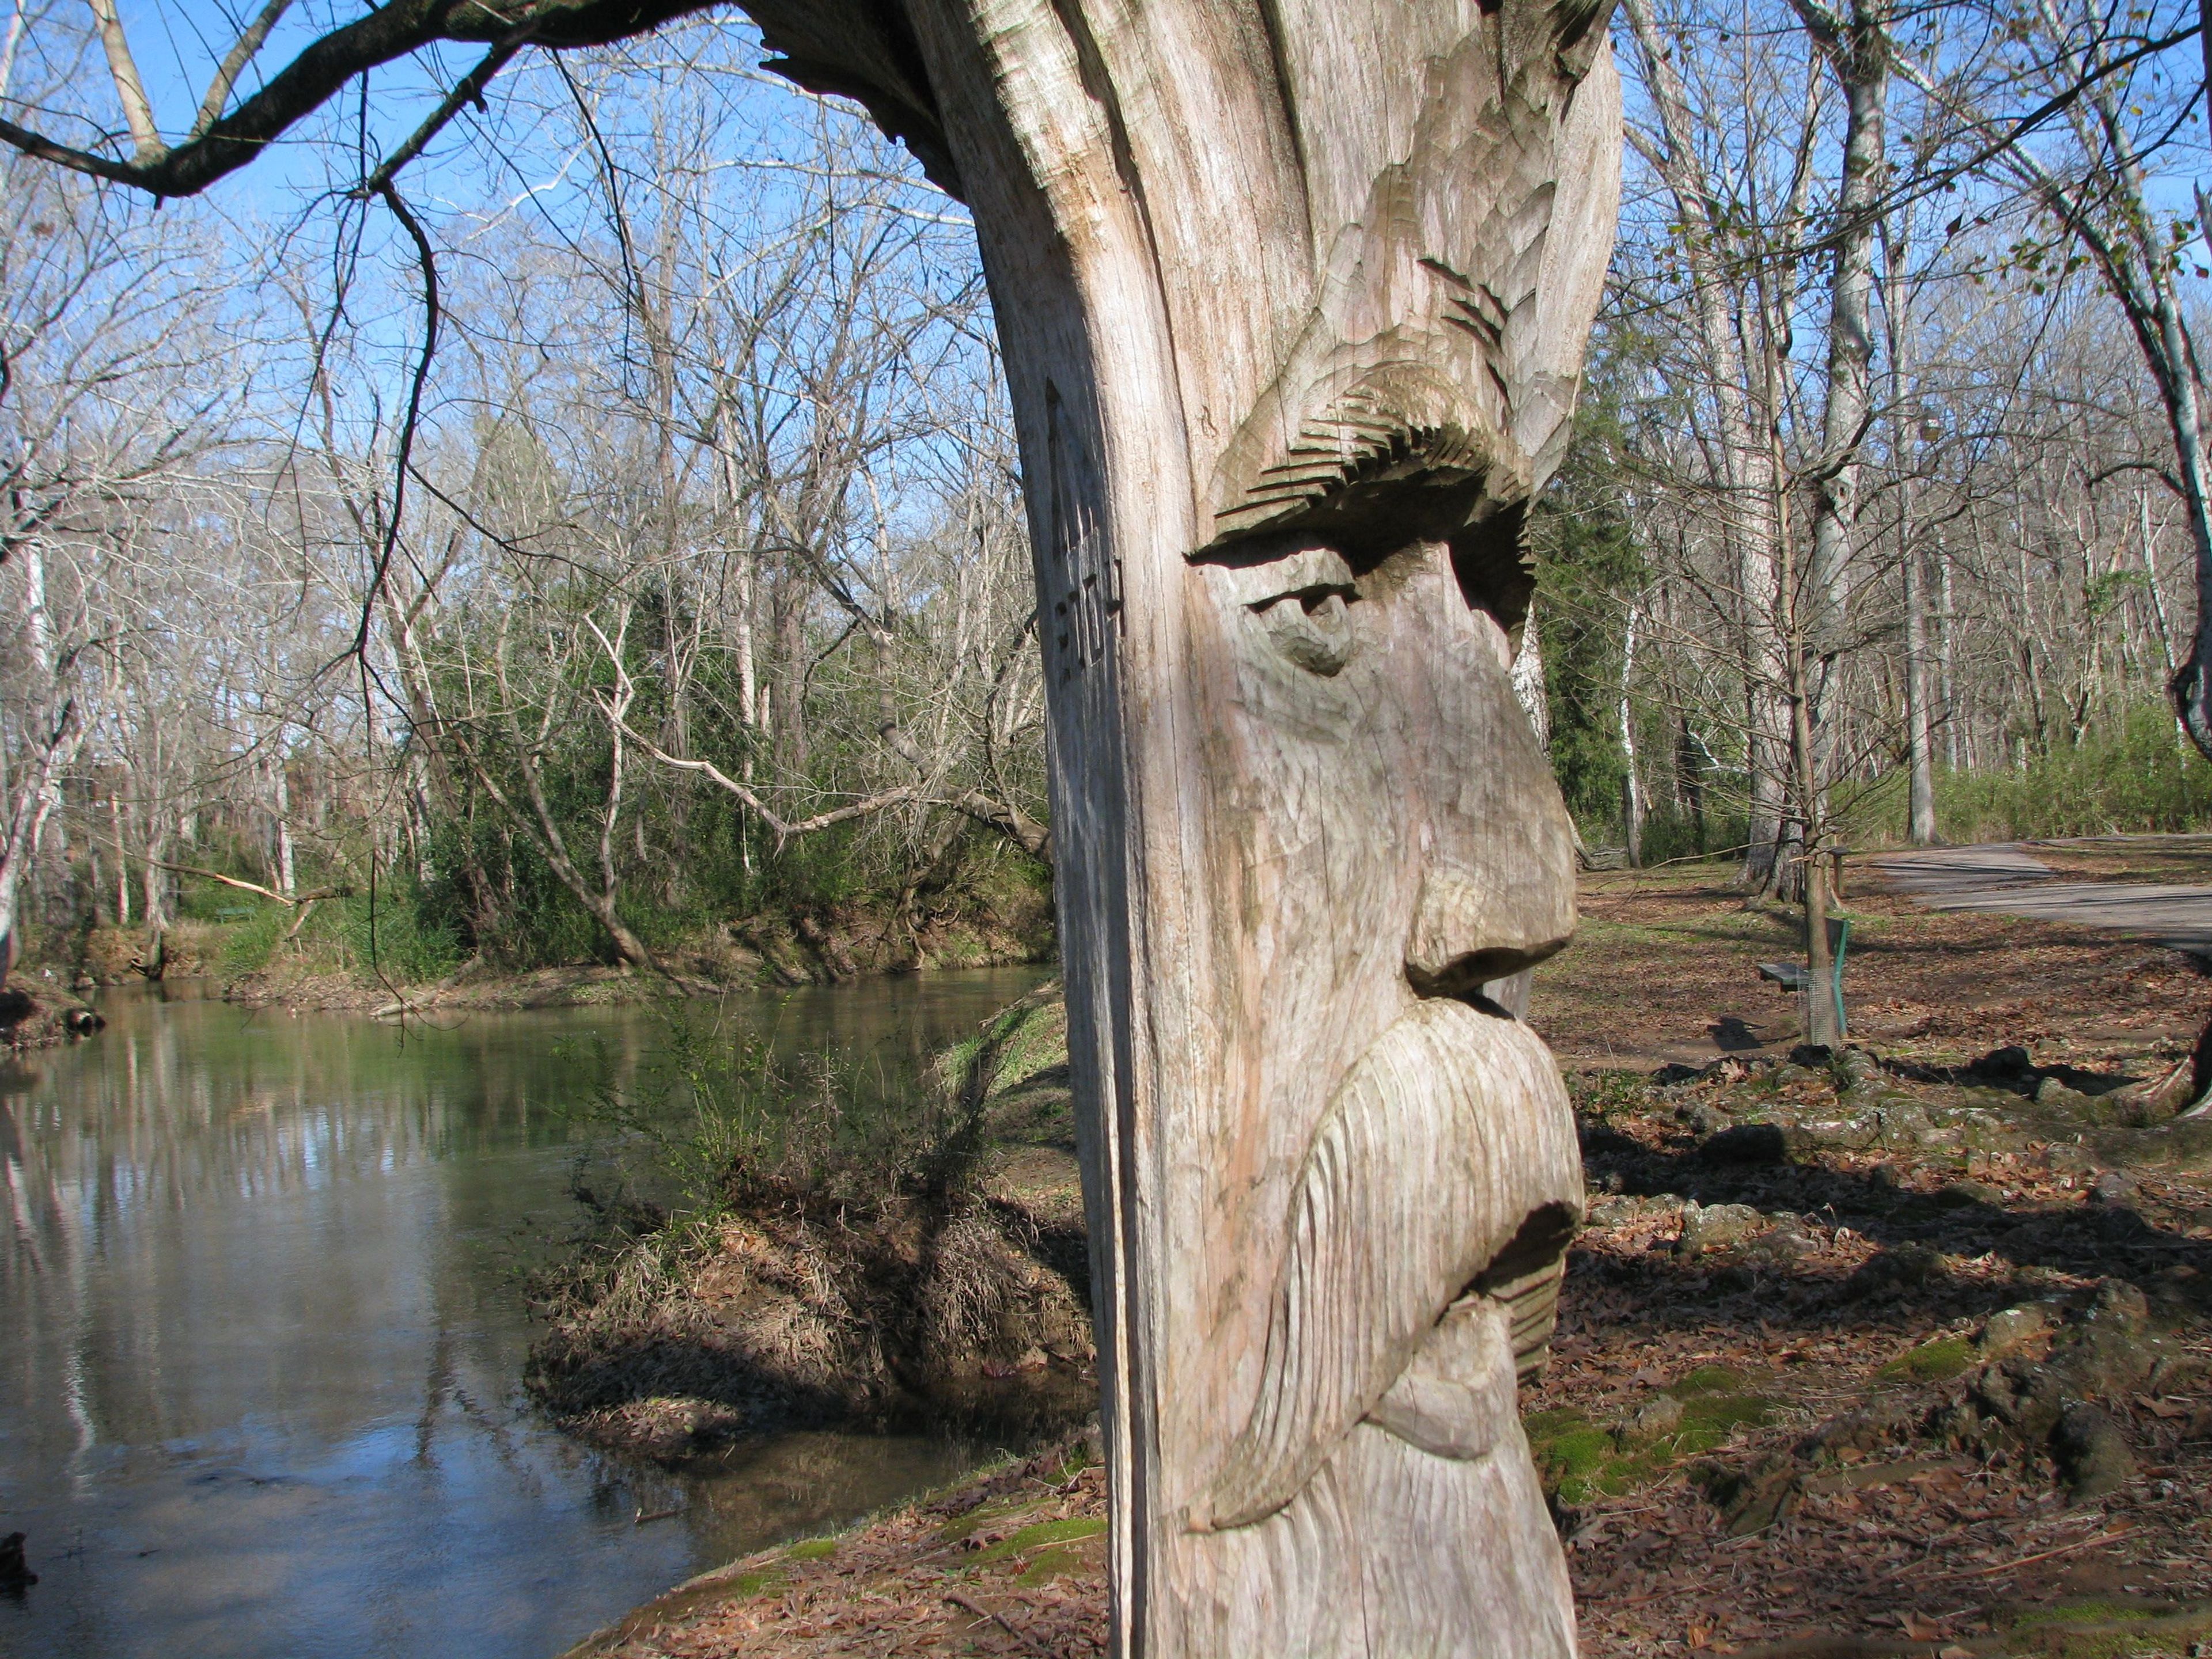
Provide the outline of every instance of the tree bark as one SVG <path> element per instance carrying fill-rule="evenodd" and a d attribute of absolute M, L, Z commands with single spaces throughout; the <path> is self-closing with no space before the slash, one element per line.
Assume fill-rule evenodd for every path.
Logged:
<path fill-rule="evenodd" d="M 1628 862 L 1632 868 L 1642 866 L 1645 805 L 1638 778 L 1638 759 L 1630 690 L 1637 651 L 1639 609 L 1632 603 L 1627 611 L 1617 716 L 1625 763 L 1622 790 L 1623 830 Z"/>
<path fill-rule="evenodd" d="M 1549 714 L 1544 662 L 1534 600 L 1522 623 L 1519 647 L 1514 658 L 1511 678 L 1515 696 L 1529 721 L 1540 749 L 1548 757 L 1551 751 Z"/>
<path fill-rule="evenodd" d="M 1908 838 L 1914 846 L 1930 846 L 1937 842 L 1933 785 L 1933 745 L 1927 699 L 1926 632 L 1924 586 L 1918 550 L 1911 543 L 1909 520 L 1901 526 L 1905 645 L 1903 669 L 1908 771 Z M 1910 499 L 1908 487 L 1900 484 L 1900 511 Z"/>

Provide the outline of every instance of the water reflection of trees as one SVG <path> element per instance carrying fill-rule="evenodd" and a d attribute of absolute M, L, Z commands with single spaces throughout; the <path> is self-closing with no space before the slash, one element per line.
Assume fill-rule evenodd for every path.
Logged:
<path fill-rule="evenodd" d="M 661 1015 L 637 1009 L 471 1017 L 444 1029 L 394 1030 L 354 1019 L 256 1014 L 217 1003 L 155 1004 L 118 999 L 99 1039 L 0 1070 L 0 1189 L 12 1243 L 0 1263 L 0 1313 L 10 1332 L 5 1376 L 24 1411 L 26 1436 L 52 1455 L 77 1456 L 103 1441 L 162 1442 L 234 1424 L 243 1413 L 338 1437 L 378 1410 L 399 1414 L 417 1456 L 429 1459 L 442 1424 L 484 1428 L 507 1401 L 519 1354 L 518 1297 L 494 1255 L 534 1204 L 542 1231 L 559 1228 L 558 1173 L 522 1152 L 560 1146 L 592 1132 L 575 1109 L 596 1082 L 634 1087 L 665 1037 Z M 1019 989 L 993 975 L 972 982 L 906 981 L 690 1010 L 733 1040 L 772 1030 L 780 1047 L 871 1054 L 877 1087 L 910 1086 L 927 1056 Z"/>
<path fill-rule="evenodd" d="M 456 1354 L 427 1379 L 422 1351 L 454 1330 L 514 1325 L 508 1287 L 454 1244 L 523 1208 L 514 1184 L 532 1171 L 496 1154 L 557 1144 L 574 1135 L 566 1063 L 549 1050 L 545 1021 L 478 1020 L 445 1031 L 399 1034 L 358 1021 L 258 1016 L 211 1003 L 150 1008 L 125 1000 L 100 1040 L 0 1075 L 0 1185 L 13 1246 L 0 1266 L 16 1389 L 33 1439 L 85 1451 L 100 1440 L 164 1441 L 235 1421 L 242 1407 L 338 1433 L 356 1419 L 364 1396 L 423 1382 L 447 1401 L 505 1398 L 513 1355 Z M 599 1022 L 609 1054 L 634 1065 L 647 1034 L 618 1019 Z"/>

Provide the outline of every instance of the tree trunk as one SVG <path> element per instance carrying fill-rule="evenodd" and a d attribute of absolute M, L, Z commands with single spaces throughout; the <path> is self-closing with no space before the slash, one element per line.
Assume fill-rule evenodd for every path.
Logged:
<path fill-rule="evenodd" d="M 1806 1031 L 1808 1042 L 1833 1047 L 1843 1041 L 1832 989 L 1833 960 L 1827 933 L 1831 902 L 1832 856 L 1819 814 L 1820 780 L 1802 636 L 1792 629 L 1790 696 L 1793 767 L 1804 830 L 1800 879 L 1807 944 L 1808 974 Z"/>
<path fill-rule="evenodd" d="M 1908 370 L 1911 345 L 1908 291 L 1903 269 L 1905 237 L 1903 234 L 1887 245 L 1889 272 L 1885 307 L 1890 333 L 1890 393 L 1893 451 L 1902 461 L 1897 483 L 1899 544 L 1904 617 L 1903 696 L 1906 744 L 1909 842 L 1915 846 L 1934 845 L 1937 837 L 1933 787 L 1933 744 L 1928 706 L 1927 619 L 1924 576 L 1913 532 L 1912 476 L 1923 434 L 1908 398 Z"/>
<path fill-rule="evenodd" d="M 3 987 L 21 952 L 19 899 L 24 867 L 31 854 L 31 830 L 51 792 L 58 787 L 58 774 L 76 749 L 74 722 L 65 710 L 35 757 L 29 777 L 19 781 L 20 792 L 6 801 L 8 816 L 0 843 L 0 987 Z M 0 787 L 17 781 L 0 777 Z"/>
<path fill-rule="evenodd" d="M 1716 199 L 1699 160 L 1686 90 L 1644 0 L 1623 0 L 1665 145 L 1652 156 L 1682 222 L 1695 232 L 1680 240 L 1717 412 L 1718 482 L 1724 494 L 1720 526 L 1735 579 L 1747 765 L 1751 775 L 1745 882 L 1754 890 L 1767 890 L 1788 875 L 1783 863 L 1784 817 L 1790 737 L 1783 686 L 1786 675 L 1778 622 L 1784 605 L 1776 574 L 1782 556 L 1779 530 L 1783 484 L 1767 433 L 1762 430 L 1739 330 L 1727 298 L 1742 284 L 1723 264 L 1725 235 L 1719 223 Z"/>
<path fill-rule="evenodd" d="M 1519 536 L 1528 500 L 1561 453 L 1616 206 L 1620 106 L 1601 16 L 1527 6 L 1285 9 L 1253 1 L 914 0 L 899 30 L 880 9 L 755 0 L 750 8 L 794 76 L 860 96 L 973 207 L 1022 442 L 1048 694 L 1054 849 L 1105 1404 L 1115 1651 L 1156 1659 L 1475 1650 L 1566 1659 L 1575 1638 L 1563 1559 L 1513 1415 L 1516 1370 L 1539 1363 L 1580 1187 L 1571 1114 L 1548 1055 L 1485 991 L 1560 945 L 1571 926 L 1571 841 L 1563 806 L 1511 688 L 1510 636 L 1528 596 Z"/>
<path fill-rule="evenodd" d="M 1534 599 L 1520 629 L 1520 643 L 1513 661 L 1511 681 L 1515 696 L 1528 718 L 1540 749 L 1548 757 L 1550 753 L 1550 732 L 1545 671 Z"/>
<path fill-rule="evenodd" d="M 1955 669 L 1955 603 L 1953 562 L 1941 533 L 1936 537 L 1937 592 L 1937 665 L 1946 768 L 1954 771 L 1972 765 L 1969 733 L 1960 711 Z"/>
<path fill-rule="evenodd" d="M 125 847 L 122 816 L 118 796 L 111 793 L 109 805 L 116 854 L 116 924 L 118 928 L 127 928 L 132 924 L 129 866 Z"/>
<path fill-rule="evenodd" d="M 1645 807 L 1639 783 L 1631 685 L 1638 642 L 1638 608 L 1632 604 L 1626 615 L 1620 684 L 1617 715 L 1625 763 L 1623 780 L 1623 830 L 1628 863 L 1632 867 L 1642 866 Z"/>
<path fill-rule="evenodd" d="M 1908 527 L 1902 557 L 1905 617 L 1904 686 L 1908 769 L 1908 838 L 1914 846 L 1929 846 L 1937 841 L 1933 785 L 1933 744 L 1926 695 L 1927 672 L 1924 586 L 1918 551 L 1911 545 Z"/>
<path fill-rule="evenodd" d="M 2184 728 L 2200 753 L 2212 759 L 2212 477 L 2208 477 L 2196 366 L 2179 302 L 2169 281 L 2160 284 L 2157 320 L 2160 337 L 2173 368 L 2163 388 L 2194 551 L 2197 616 L 2189 653 L 2171 682 L 2171 693 Z"/>
<path fill-rule="evenodd" d="M 1686 713 L 1678 713 L 1675 770 L 1683 805 L 1692 825 L 1697 851 L 1702 854 L 1708 849 L 1703 762 Z"/>
<path fill-rule="evenodd" d="M 1836 206 L 1820 465 L 1815 473 L 1816 493 L 1803 623 L 1815 664 L 1808 687 L 1816 769 L 1824 788 L 1834 742 L 1826 708 L 1836 658 L 1840 651 L 1850 580 L 1850 568 L 1860 508 L 1861 454 L 1871 409 L 1873 252 L 1886 167 L 1885 137 L 1889 50 L 1886 16 L 1877 5 L 1855 0 L 1847 18 L 1832 12 L 1819 0 L 1792 0 L 1844 92 L 1845 106 L 1842 178 Z"/>
<path fill-rule="evenodd" d="M 272 790 L 276 837 L 276 884 L 278 892 L 289 899 L 295 890 L 295 848 L 291 825 L 290 793 L 287 762 L 280 745 L 273 764 Z"/>
<path fill-rule="evenodd" d="M 2148 600 L 2152 611 L 2152 621 L 2164 666 L 2170 678 L 2177 668 L 2172 647 L 2172 633 L 2154 554 L 2154 542 L 2151 526 L 2147 490 L 2138 490 L 2137 503 L 2140 555 L 2148 589 Z"/>

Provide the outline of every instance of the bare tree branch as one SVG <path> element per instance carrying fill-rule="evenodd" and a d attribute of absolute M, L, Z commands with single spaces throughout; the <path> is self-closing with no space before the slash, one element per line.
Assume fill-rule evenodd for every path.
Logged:
<path fill-rule="evenodd" d="M 164 149 L 140 74 L 135 64 L 114 0 L 87 0 L 94 15 L 104 50 L 133 141 L 137 160 L 143 164 L 161 157 Z"/>
<path fill-rule="evenodd" d="M 652 30 L 674 18 L 709 8 L 714 0 L 528 0 L 499 9 L 486 0 L 390 0 L 353 22 L 319 37 L 234 110 L 195 129 L 184 143 L 172 147 L 161 143 L 135 69 L 131 67 L 118 21 L 109 54 L 131 124 L 136 153 L 128 162 L 66 143 L 0 119 L 0 141 L 41 160 L 165 198 L 194 196 L 250 161 L 361 73 L 446 40 L 495 45 L 519 33 L 555 50 L 602 45 Z M 113 16 L 113 0 L 90 0 L 96 11 Z M 252 54 L 247 53 L 228 74 L 234 82 Z M 103 40 L 110 34 L 103 15 Z"/>
<path fill-rule="evenodd" d="M 240 74 L 264 45 L 270 32 L 289 8 L 291 0 L 268 0 L 268 4 L 234 44 L 217 69 L 188 136 L 195 140 L 204 136 L 221 117 Z"/>
<path fill-rule="evenodd" d="M 296 895 L 289 895 L 270 887 L 201 866 L 175 863 L 156 858 L 149 858 L 144 861 L 169 872 L 206 879 L 289 906 L 306 907 L 327 898 L 351 897 L 356 890 L 350 884 L 340 884 Z M 124 850 L 117 842 L 118 854 Z"/>

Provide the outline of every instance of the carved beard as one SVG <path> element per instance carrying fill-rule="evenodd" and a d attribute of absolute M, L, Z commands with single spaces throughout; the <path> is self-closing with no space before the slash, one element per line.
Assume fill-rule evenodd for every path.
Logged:
<path fill-rule="evenodd" d="M 1562 1251 L 1582 1206 L 1582 1183 L 1572 1115 L 1549 1051 L 1517 1021 L 1456 1000 L 1420 1001 L 1384 1031 L 1351 1068 L 1328 1103 L 1293 1188 L 1288 1222 L 1290 1244 L 1273 1295 L 1258 1401 L 1206 1493 L 1191 1507 L 1189 1525 L 1199 1532 L 1251 1525 L 1287 1505 L 1363 1419 L 1437 1457 L 1472 1461 L 1504 1444 L 1522 1455 L 1515 1408 L 1516 1373 L 1539 1360 L 1551 1331 Z"/>

